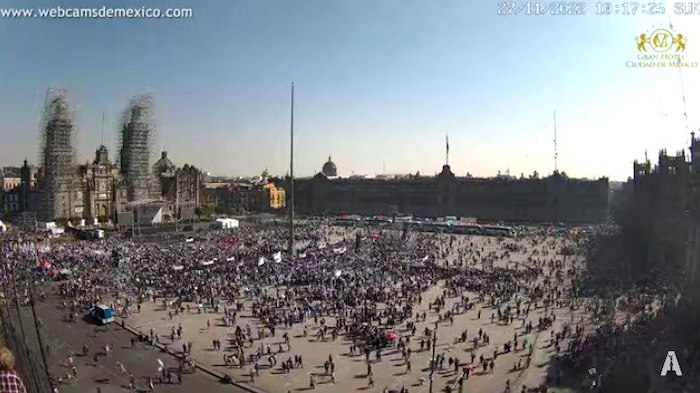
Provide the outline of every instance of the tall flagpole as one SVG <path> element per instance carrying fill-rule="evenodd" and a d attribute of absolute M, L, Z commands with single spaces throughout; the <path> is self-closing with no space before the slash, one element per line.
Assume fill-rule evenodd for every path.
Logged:
<path fill-rule="evenodd" d="M 558 154 L 557 127 L 556 112 L 555 110 L 553 114 L 554 130 L 554 169 L 555 173 L 558 173 Z"/>
<path fill-rule="evenodd" d="M 290 256 L 293 260 L 296 254 L 295 253 L 294 228 L 294 81 L 291 84 L 291 103 L 290 126 L 290 194 L 289 223 L 290 227 L 289 250 Z"/>

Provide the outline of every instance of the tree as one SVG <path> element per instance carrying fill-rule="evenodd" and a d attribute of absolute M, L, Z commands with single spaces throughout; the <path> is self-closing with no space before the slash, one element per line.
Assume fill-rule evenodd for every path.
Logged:
<path fill-rule="evenodd" d="M 233 215 L 234 213 L 234 209 L 228 204 L 220 204 L 215 207 L 215 214 Z"/>
<path fill-rule="evenodd" d="M 201 206 L 196 208 L 195 211 L 196 214 L 201 217 L 208 217 L 214 214 L 214 206 L 210 204 L 202 204 Z"/>

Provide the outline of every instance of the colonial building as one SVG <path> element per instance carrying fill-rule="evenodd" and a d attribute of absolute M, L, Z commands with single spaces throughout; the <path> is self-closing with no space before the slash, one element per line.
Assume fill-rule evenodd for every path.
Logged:
<path fill-rule="evenodd" d="M 7 192 L 19 186 L 21 182 L 20 168 L 16 167 L 4 167 L 0 169 L 0 178 L 2 181 L 0 185 L 0 192 Z"/>
<path fill-rule="evenodd" d="M 262 177 L 253 182 L 205 183 L 205 199 L 215 206 L 217 212 L 224 214 L 236 214 L 250 212 L 273 212 L 283 210 L 286 205 L 286 193 L 283 187 L 279 186 L 265 177 Z"/>
<path fill-rule="evenodd" d="M 160 185 L 160 194 L 166 199 L 170 198 L 175 199 L 175 195 L 176 183 L 175 176 L 177 168 L 168 157 L 166 151 L 161 151 L 161 157 L 154 165 L 154 170 Z"/>
<path fill-rule="evenodd" d="M 240 182 L 218 182 L 214 183 L 204 183 L 205 197 L 206 203 L 214 206 L 216 211 L 223 214 L 240 214 L 249 212 L 251 207 L 251 196 L 254 185 L 250 183 Z"/>
<path fill-rule="evenodd" d="M 94 223 L 96 219 L 103 222 L 112 219 L 116 216 L 117 211 L 121 209 L 127 200 L 127 190 L 117 167 L 109 161 L 108 152 L 106 146 L 101 146 L 96 151 L 95 160 L 91 163 L 87 163 L 79 167 L 79 171 L 83 190 L 85 208 L 82 217 L 88 220 L 89 223 Z"/>
<path fill-rule="evenodd" d="M 690 177 L 690 165 L 687 161 L 684 152 L 678 152 L 674 155 L 669 155 L 665 150 L 659 152 L 657 165 L 653 167 L 647 158 L 644 162 L 634 162 L 633 167 L 632 191 L 634 195 L 626 221 L 625 230 L 639 247 L 631 248 L 633 260 L 637 261 L 638 267 L 647 268 L 653 266 L 669 268 L 669 271 L 680 271 L 685 252 L 685 239 L 687 230 L 686 213 L 688 201 L 688 188 Z"/>
<path fill-rule="evenodd" d="M 695 133 L 691 133 L 691 139 L 690 154 L 691 158 L 687 197 L 688 198 L 687 209 L 687 236 L 685 237 L 687 244 L 685 263 L 683 273 L 685 280 L 685 285 L 691 298 L 696 302 L 700 301 L 700 139 L 696 139 Z"/>
<path fill-rule="evenodd" d="M 573 179 L 558 173 L 546 178 L 524 178 L 518 179 L 510 177 L 487 178 L 459 177 L 455 176 L 448 165 L 444 165 L 442 171 L 436 176 L 410 176 L 392 179 L 336 178 L 337 169 L 333 161 L 324 163 L 322 171 L 312 178 L 295 180 L 295 208 L 299 213 L 318 214 L 360 214 L 369 215 L 401 213 L 424 217 L 451 216 L 474 217 L 487 222 L 534 222 L 591 223 L 606 220 L 608 211 L 608 178 L 595 180 Z"/>
<path fill-rule="evenodd" d="M 161 152 L 161 159 L 156 162 L 153 168 L 160 185 L 161 198 L 165 203 L 165 214 L 172 218 L 193 219 L 195 209 L 200 206 L 205 198 L 204 193 L 204 188 L 202 180 L 203 176 L 202 171 L 192 165 L 186 164 L 181 168 L 177 168 L 168 157 L 166 151 Z"/>
<path fill-rule="evenodd" d="M 683 285 L 685 290 L 684 295 L 696 304 L 700 304 L 700 139 L 691 132 L 690 157 L 689 162 L 684 151 L 671 156 L 662 150 L 659 154 L 657 164 L 653 167 L 647 158 L 644 162 L 634 162 L 634 175 L 631 181 L 632 189 L 631 203 L 623 218 L 623 228 L 629 239 L 629 247 L 633 252 L 632 259 L 636 269 L 651 269 L 655 274 L 664 273 Z"/>
<path fill-rule="evenodd" d="M 629 204 L 620 216 L 626 243 L 626 249 L 635 269 L 642 271 L 651 271 L 658 275 L 687 284 L 688 294 L 700 299 L 700 140 L 691 132 L 690 162 L 682 150 L 671 156 L 664 150 L 659 152 L 657 165 L 653 165 L 647 158 L 642 162 L 635 161 L 633 165 L 633 178 L 627 183 L 630 189 Z"/>
<path fill-rule="evenodd" d="M 253 205 L 250 210 L 255 211 L 260 211 L 264 212 L 269 211 L 278 211 L 285 208 L 285 199 L 286 197 L 284 188 L 277 187 L 274 183 L 271 182 L 257 185 L 253 188 Z"/>
<path fill-rule="evenodd" d="M 10 215 L 14 215 L 18 213 L 30 211 L 33 206 L 35 208 L 39 206 L 38 196 L 36 192 L 36 178 L 38 174 L 38 168 L 34 166 L 30 166 L 25 158 L 22 168 L 18 168 L 19 182 L 16 186 L 4 193 L 3 199 L 5 212 Z"/>

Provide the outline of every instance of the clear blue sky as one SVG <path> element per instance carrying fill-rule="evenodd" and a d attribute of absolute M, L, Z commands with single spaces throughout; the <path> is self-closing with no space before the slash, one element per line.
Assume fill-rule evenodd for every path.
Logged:
<path fill-rule="evenodd" d="M 390 172 L 433 174 L 443 165 L 445 133 L 450 133 L 451 163 L 454 173 L 487 176 L 509 169 L 512 174 L 549 173 L 553 170 L 552 115 L 556 109 L 559 122 L 559 166 L 571 176 L 625 178 L 631 174 L 631 161 L 664 147 L 674 151 L 689 144 L 682 112 L 681 76 L 677 70 L 629 69 L 625 63 L 636 58 L 635 37 L 653 26 L 670 22 L 688 37 L 686 55 L 700 61 L 700 16 L 673 17 L 670 2 L 665 16 L 595 16 L 594 1 L 588 1 L 588 16 L 496 16 L 496 1 L 476 0 L 200 0 L 196 1 L 66 0 L 60 6 L 102 7 L 192 7 L 193 19 L 76 20 L 0 19 L 0 165 L 18 165 L 25 156 L 37 162 L 41 107 L 46 89 L 53 86 L 68 88 L 76 110 L 78 159 L 91 160 L 101 137 L 102 112 L 107 115 L 105 143 L 116 158 L 117 117 L 132 95 L 151 91 L 157 100 L 158 150 L 164 145 L 175 164 L 192 163 L 215 174 L 254 175 L 266 168 L 276 175 L 288 172 L 289 82 L 296 81 L 297 174 L 313 175 L 331 154 L 342 175 Z M 699 127 L 700 68 L 685 68 L 682 75 L 690 129 Z M 49 7 L 59 5 L 56 1 L 0 0 L 0 7 Z"/>

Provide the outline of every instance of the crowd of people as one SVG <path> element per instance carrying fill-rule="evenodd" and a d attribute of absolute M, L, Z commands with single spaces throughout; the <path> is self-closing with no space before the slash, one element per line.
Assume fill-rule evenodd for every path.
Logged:
<path fill-rule="evenodd" d="M 96 304 L 110 304 L 123 318 L 140 311 L 145 302 L 162 304 L 161 311 L 172 319 L 190 313 L 216 313 L 234 338 L 223 346 L 225 365 L 246 371 L 254 383 L 263 365 L 290 373 L 303 366 L 302 355 L 294 355 L 293 341 L 285 329 L 303 325 L 303 337 L 309 335 L 321 342 L 346 338 L 348 355 L 365 357 L 367 384 L 374 386 L 373 362 L 380 362 L 387 353 L 400 353 L 406 372 L 411 373 L 412 352 L 429 351 L 436 345 L 434 334 L 440 324 L 454 324 L 455 319 L 468 312 L 480 319 L 483 311 L 494 325 L 509 327 L 513 339 L 491 344 L 491 335 L 484 329 L 460 332 L 453 340 L 470 349 L 463 359 L 440 353 L 429 361 L 430 374 L 418 381 L 432 380 L 434 370 L 454 369 L 454 378 L 444 384 L 449 391 L 474 374 L 493 373 L 495 359 L 504 354 L 519 352 L 525 357 L 513 363 L 512 371 L 530 368 L 536 338 L 531 335 L 532 331 L 550 335 L 548 348 L 564 360 L 560 369 L 583 375 L 593 366 L 600 375 L 608 370 L 599 361 L 599 348 L 615 352 L 615 321 L 602 323 L 601 315 L 606 309 L 599 300 L 577 296 L 585 270 L 580 254 L 592 233 L 521 228 L 518 239 L 492 237 L 476 241 L 474 236 L 409 233 L 391 231 L 339 228 L 313 221 L 297 229 L 295 260 L 286 252 L 288 229 L 276 226 L 244 226 L 234 231 L 210 231 L 188 237 L 168 237 L 144 240 L 114 237 L 104 242 L 83 242 L 52 244 L 44 239 L 24 236 L 19 243 L 35 242 L 33 247 L 19 247 L 3 242 L 3 250 L 10 259 L 35 252 L 31 275 L 44 280 L 57 279 L 69 320 L 90 311 Z M 309 376 L 309 388 L 316 388 L 320 376 L 336 382 L 336 361 L 332 353 L 323 364 L 324 374 Z M 522 389 L 543 389 L 562 382 L 556 375 L 537 386 L 521 385 Z M 263 339 L 284 332 L 278 349 L 263 344 Z M 629 324 L 643 324 L 651 313 L 645 306 Z M 260 324 L 252 326 L 239 320 L 243 311 L 251 314 Z M 428 290 L 441 283 L 443 291 L 433 298 L 424 299 Z M 181 327 L 172 327 L 172 342 L 182 337 Z M 152 331 L 141 338 L 154 343 L 161 339 Z M 569 310 L 570 319 L 563 322 L 555 310 Z M 181 353 L 189 357 L 192 352 L 192 343 L 184 343 Z M 503 390 L 510 392 L 516 382 L 506 379 Z M 212 340 L 212 347 L 222 350 L 221 340 Z M 419 308 L 427 302 L 430 316 Z M 313 331 L 308 332 L 306 323 L 312 321 Z M 527 256 L 515 261 L 516 253 Z"/>

